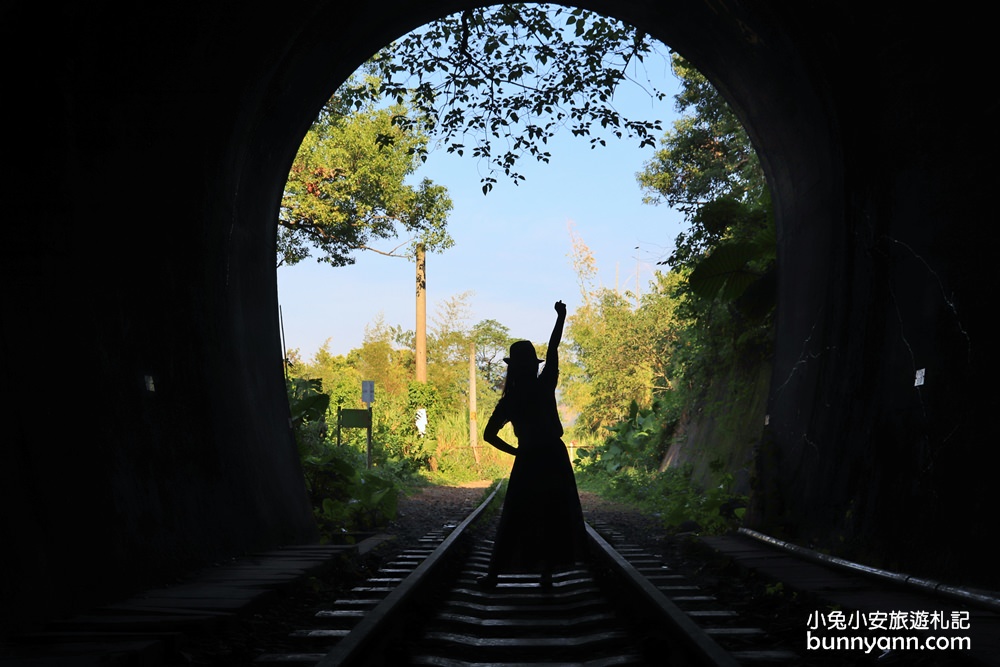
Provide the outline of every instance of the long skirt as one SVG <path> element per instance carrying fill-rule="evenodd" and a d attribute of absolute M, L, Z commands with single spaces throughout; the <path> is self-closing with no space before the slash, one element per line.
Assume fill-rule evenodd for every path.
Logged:
<path fill-rule="evenodd" d="M 580 502 L 572 469 L 565 446 L 559 438 L 535 442 L 519 442 L 518 453 L 512 468 L 497 530 L 490 569 L 494 573 L 529 573 L 548 572 L 569 567 L 585 559 L 587 541 Z"/>

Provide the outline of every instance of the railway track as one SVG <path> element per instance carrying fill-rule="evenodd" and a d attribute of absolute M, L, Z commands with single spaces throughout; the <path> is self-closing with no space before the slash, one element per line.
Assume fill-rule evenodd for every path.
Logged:
<path fill-rule="evenodd" d="M 802 664 L 798 653 L 776 645 L 763 629 L 742 624 L 739 613 L 724 607 L 681 574 L 671 570 L 661 557 L 629 544 L 609 526 L 588 526 L 592 557 L 587 564 L 554 575 L 551 587 L 543 588 L 536 576 L 502 574 L 495 589 L 481 589 L 475 581 L 488 567 L 493 529 L 489 509 L 496 500 L 496 490 L 463 521 L 425 536 L 419 545 L 404 551 L 364 583 L 316 614 L 313 624 L 292 633 L 302 649 L 260 655 L 256 665 L 306 665 L 322 667 L 357 665 L 419 665 L 439 667 L 558 665 L 592 667 L 655 665 L 707 665 Z"/>
<path fill-rule="evenodd" d="M 298 600 L 293 585 L 341 553 L 334 547 L 299 547 L 257 555 L 167 588 L 152 590 L 0 644 L 0 665 L 29 665 L 151 667 L 306 665 L 324 667 L 356 666 L 525 667 L 532 665 L 598 667 L 624 665 L 793 665 L 809 667 L 891 665 L 1000 667 L 1000 599 L 970 590 L 958 590 L 921 579 L 916 589 L 899 587 L 899 576 L 860 577 L 872 573 L 832 571 L 827 560 L 801 550 L 749 542 L 739 534 L 701 538 L 705 552 L 659 554 L 652 550 L 675 545 L 635 535 L 649 549 L 632 543 L 614 526 L 594 521 L 588 528 L 592 558 L 578 568 L 556 574 L 547 589 L 531 576 L 501 576 L 498 587 L 483 591 L 475 581 L 487 569 L 499 500 L 495 491 L 467 517 L 457 517 L 406 550 L 381 560 L 377 573 L 353 560 L 332 590 L 339 591 L 317 612 L 315 590 Z M 812 609 L 906 609 L 966 615 L 972 647 L 943 653 L 918 649 L 873 654 L 806 650 L 806 616 Z M 797 592 L 822 591 L 804 607 L 762 597 L 764 584 Z M 755 563 L 744 568 L 727 561 L 726 570 L 707 564 L 720 553 Z M 359 553 L 369 553 L 380 540 L 373 536 Z M 343 584 L 363 572 L 352 589 Z"/>

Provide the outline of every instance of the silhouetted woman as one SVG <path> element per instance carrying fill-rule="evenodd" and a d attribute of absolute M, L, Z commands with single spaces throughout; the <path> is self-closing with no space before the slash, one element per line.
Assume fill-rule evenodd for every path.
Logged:
<path fill-rule="evenodd" d="M 511 472 L 488 573 L 478 581 L 486 587 L 495 585 L 499 573 L 540 573 L 543 587 L 550 585 L 552 572 L 582 560 L 586 549 L 586 536 L 578 493 L 566 448 L 561 439 L 563 432 L 556 405 L 555 391 L 558 378 L 558 350 L 566 315 L 566 306 L 559 300 L 555 305 L 557 319 L 551 335 L 543 368 L 538 372 L 539 360 L 530 341 L 517 341 L 510 346 L 510 356 L 504 359 L 508 367 L 502 396 L 484 429 L 484 439 L 495 447 L 516 457 Z M 509 421 L 512 425 L 519 445 L 515 447 L 504 441 L 497 433 Z"/>

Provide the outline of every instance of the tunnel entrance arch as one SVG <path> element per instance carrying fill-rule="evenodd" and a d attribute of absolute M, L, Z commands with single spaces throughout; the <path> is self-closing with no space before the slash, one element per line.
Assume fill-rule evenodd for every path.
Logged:
<path fill-rule="evenodd" d="M 641 3 L 596 3 L 578 3 L 583 7 L 633 23 L 683 55 L 708 76 L 735 109 L 748 130 L 763 161 L 773 193 L 780 236 L 812 249 L 807 254 L 796 250 L 778 254 L 781 275 L 797 275 L 794 291 L 817 303 L 825 303 L 830 287 L 827 277 L 836 273 L 835 258 L 844 248 L 845 239 L 837 233 L 843 214 L 840 174 L 840 145 L 835 120 L 824 107 L 821 91 L 815 89 L 806 73 L 807 64 L 780 42 L 769 37 L 770 27 L 753 28 L 754 16 L 724 16 L 682 5 L 652 13 Z M 368 30 L 356 33 L 347 47 L 319 31 L 300 36 L 298 42 L 307 45 L 309 56 L 298 61 L 302 72 L 290 67 L 284 71 L 283 101 L 269 104 L 282 112 L 274 118 L 274 138 L 283 137 L 282 159 L 269 165 L 274 171 L 269 177 L 272 200 L 267 206 L 253 206 L 254 210 L 274 210 L 282 168 L 291 161 L 298 140 L 330 93 L 383 44 L 442 15 L 462 9 L 459 5 L 425 5 L 366 24 Z M 796 329 L 787 339 L 807 340 L 807 333 L 834 321 L 837 315 L 819 307 L 807 323 L 801 317 L 786 318 L 785 329 Z M 294 119 L 285 113 L 291 109 L 298 112 Z M 792 345 L 799 355 L 801 345 Z"/>
<path fill-rule="evenodd" d="M 654 228 L 647 226 L 644 232 L 635 232 L 644 236 L 634 236 L 637 243 L 639 238 L 654 242 L 658 240 L 668 244 L 681 228 L 666 230 L 666 218 L 664 209 L 638 205 L 638 198 L 635 194 L 636 187 L 634 170 L 640 167 L 642 161 L 650 158 L 650 153 L 636 149 L 637 140 L 631 137 L 621 138 L 616 142 L 614 138 L 610 136 L 610 145 L 594 151 L 586 150 L 588 141 L 586 137 L 565 137 L 561 135 L 543 145 L 545 149 L 552 154 L 552 164 L 547 164 L 534 171 L 527 181 L 513 189 L 513 198 L 522 198 L 533 202 L 531 206 L 533 211 L 537 211 L 534 199 L 529 199 L 531 191 L 540 188 L 548 193 L 547 199 L 559 200 L 561 196 L 563 202 L 574 202 L 576 214 L 570 213 L 572 206 L 566 209 L 566 215 L 575 224 L 580 224 L 582 229 L 589 226 L 596 230 L 596 226 L 601 218 L 589 218 L 584 214 L 584 210 L 596 212 L 600 207 L 600 200 L 612 197 L 623 202 L 627 196 L 630 201 L 635 200 L 635 208 L 619 211 L 614 207 L 602 209 L 603 221 L 614 225 L 626 236 L 633 236 L 632 225 L 634 218 L 644 219 L 659 218 L 658 227 Z M 751 363 L 741 365 L 740 371 L 732 376 L 720 369 L 715 369 L 717 381 L 713 385 L 713 393 L 721 398 L 723 403 L 730 399 L 739 388 L 736 383 L 748 382 L 754 386 L 754 390 L 745 398 L 741 399 L 740 403 L 747 404 L 752 403 L 754 407 L 741 410 L 739 406 L 731 406 L 731 411 L 740 413 L 741 417 L 730 420 L 721 414 L 717 420 L 715 414 L 703 416 L 702 423 L 692 423 L 689 428 L 684 430 L 697 435 L 697 440 L 692 442 L 678 443 L 671 447 L 671 452 L 667 459 L 677 466 L 686 461 L 694 464 L 694 482 L 701 486 L 714 486 L 717 473 L 712 473 L 711 462 L 719 458 L 731 462 L 724 471 L 735 473 L 738 482 L 734 491 L 742 494 L 748 491 L 748 471 L 752 460 L 751 449 L 752 443 L 757 439 L 764 422 L 764 405 L 766 401 L 768 373 Z M 331 272 L 329 268 L 311 261 L 306 263 L 316 269 L 310 271 L 305 267 L 297 268 L 298 274 L 290 280 L 288 274 L 293 272 L 283 266 L 279 270 L 279 289 L 282 299 L 282 309 L 286 330 L 292 332 L 289 326 L 294 320 L 294 311 L 289 308 L 289 283 L 297 285 L 300 291 L 308 290 L 310 294 L 332 295 L 334 300 L 363 310 L 353 312 L 356 318 L 361 317 L 360 321 L 371 321 L 371 317 L 380 317 L 386 314 L 379 299 L 378 316 L 371 297 L 376 294 L 372 290 L 373 285 L 366 280 L 368 275 L 360 268 L 367 264 L 370 271 L 379 271 L 378 283 L 382 283 L 391 275 L 400 289 L 412 282 L 412 267 L 406 267 L 404 263 L 397 261 L 387 261 L 382 257 L 374 257 L 374 262 L 369 263 L 372 257 L 361 259 L 368 252 L 360 251 L 357 256 L 360 264 Z M 456 202 L 456 208 L 452 217 L 456 221 L 451 228 L 456 229 L 460 220 L 468 214 L 459 203 L 461 188 L 451 190 L 454 183 L 464 183 L 467 190 L 475 190 L 480 200 L 490 202 L 484 206 L 490 211 L 490 217 L 504 209 L 503 187 L 483 197 L 480 192 L 474 176 L 467 181 L 457 177 L 455 169 L 445 172 L 451 175 L 451 179 L 440 177 L 441 172 L 437 170 L 442 151 L 439 150 L 431 154 L 427 164 L 419 169 L 417 176 L 422 177 L 430 176 L 436 182 L 447 185 Z M 663 110 L 653 108 L 651 103 L 654 98 L 652 94 L 647 92 L 644 96 L 639 85 L 627 80 L 621 82 L 615 95 L 615 107 L 623 116 L 634 120 L 638 119 L 655 118 L 664 119 Z M 601 159 L 612 159 L 613 149 L 619 149 L 628 144 L 632 151 L 633 158 L 631 163 L 617 168 L 617 178 L 632 187 L 627 192 L 624 188 L 613 191 L 608 190 L 609 184 L 615 181 L 608 172 L 615 167 L 609 167 L 607 163 L 602 163 Z M 663 69 L 662 80 L 676 79 L 677 75 L 666 72 L 668 61 L 665 57 L 661 61 L 657 56 L 666 56 L 666 47 L 658 42 L 657 51 L 647 57 L 645 61 L 632 76 L 642 79 L 643 75 L 651 76 L 653 71 Z M 446 269 L 438 268 L 448 265 L 454 253 L 479 252 L 468 243 L 473 239 L 466 239 L 461 246 L 448 251 L 442 258 L 434 257 L 431 261 L 436 291 L 441 295 L 442 285 L 439 278 Z M 389 310 L 389 323 L 404 323 L 406 328 L 412 327 L 413 305 L 411 296 L 408 310 L 403 310 L 398 303 L 389 302 L 386 306 Z M 492 263 L 489 252 L 483 247 L 483 254 L 476 263 L 487 271 L 491 270 L 495 277 L 513 278 L 512 274 L 503 272 L 514 265 L 508 267 L 502 262 Z M 337 294 L 339 280 L 324 275 L 333 273 L 346 274 L 343 279 L 349 284 L 357 284 L 363 280 L 367 286 L 364 299 L 359 299 L 359 294 L 354 290 L 347 290 L 342 299 Z M 350 340 L 351 334 L 343 328 L 328 327 L 318 339 L 323 340 L 330 336 L 341 353 L 346 353 L 345 340 Z M 463 162 L 464 171 L 468 171 L 473 164 L 477 164 L 477 160 L 471 156 L 472 151 L 468 148 L 476 143 L 478 136 L 466 137 L 459 138 L 466 147 L 465 157 L 450 157 L 451 162 Z M 523 234 L 532 232 L 528 230 L 512 230 L 494 229 L 493 238 L 497 240 L 504 239 L 524 238 Z M 567 290 L 565 284 L 561 290 L 557 290 L 554 295 L 568 300 L 571 312 L 575 308 L 571 298 L 577 294 L 577 286 L 570 280 Z M 304 157 L 300 150 L 290 181 L 301 188 L 303 184 L 299 182 L 294 174 L 303 172 L 302 164 L 311 164 L 308 157 Z M 559 169 L 565 169 L 566 164 L 564 154 L 571 152 L 572 147 L 565 144 L 575 142 L 585 149 L 579 152 L 572 152 L 572 171 L 562 175 Z M 671 83 L 661 83 L 661 79 L 653 77 L 647 82 L 656 90 L 664 90 L 677 84 L 676 80 Z M 311 317 L 312 312 L 316 310 L 316 302 L 310 298 L 307 303 L 299 304 L 300 309 L 309 315 L 302 314 L 302 318 Z M 723 433 L 726 445 L 708 442 L 704 433 Z M 625 101 L 624 106 L 620 103 L 623 97 L 627 100 L 629 92 L 635 92 L 641 99 L 634 109 Z M 524 284 L 517 287 L 509 285 L 510 296 L 529 293 L 532 288 Z M 608 174 L 609 178 L 578 182 L 574 179 L 589 177 L 591 172 Z M 730 427 L 722 426 L 721 430 L 717 431 L 719 420 L 725 424 L 739 423 L 748 425 L 739 427 L 738 433 L 734 433 Z M 474 282 L 460 287 L 453 285 L 448 288 L 454 293 L 470 288 L 480 291 Z M 468 49 L 479 49 L 482 45 L 482 36 L 468 40 Z M 519 337 L 527 337 L 532 329 L 512 327 L 512 333 Z M 318 136 L 313 128 L 304 145 L 314 147 Z M 536 267 L 546 266 L 546 261 L 538 257 L 525 262 L 525 267 L 529 262 Z M 563 14 L 554 20 L 555 27 L 561 27 L 568 14 Z M 648 397 L 638 399 L 640 407 L 649 408 Z M 631 272 L 626 269 L 623 275 L 627 283 L 633 279 Z M 553 265 L 557 262 L 564 263 L 561 252 L 553 258 Z M 628 398 L 623 398 L 621 405 L 623 412 L 627 407 L 629 402 Z M 503 320 L 500 312 L 491 311 L 490 316 Z M 661 106 L 669 106 L 672 98 L 668 97 L 661 102 Z M 502 68 L 496 75 L 499 81 L 504 81 Z M 457 15 L 452 15 L 453 27 L 458 25 Z M 482 25 L 482 19 L 473 18 L 474 25 Z M 530 86 L 534 81 L 526 76 L 525 85 Z M 318 280 L 324 280 L 325 287 L 320 291 Z M 543 63 L 531 63 L 538 69 L 543 69 Z M 564 135 L 570 135 L 569 127 L 563 127 Z M 572 184 L 569 188 L 563 186 L 562 179 Z M 342 164 L 334 157 L 332 162 L 323 164 Z M 597 94 L 588 96 L 588 101 L 597 99 Z M 517 37 L 512 37 L 511 43 L 520 43 Z M 540 332 L 538 341 L 544 340 L 544 332 Z M 476 225 L 482 225 L 486 220 L 478 219 Z M 603 250 L 602 245 L 598 243 L 592 247 Z M 427 57 L 443 58 L 442 53 Z M 317 280 L 315 290 L 309 281 Z M 288 344 L 286 339 L 285 349 L 297 346 Z M 327 122 L 329 117 L 323 116 L 320 122 Z M 479 109 L 470 102 L 466 107 Z M 591 203 L 580 206 L 583 201 L 590 201 L 594 197 Z M 637 216 L 637 208 L 646 210 Z M 520 170 L 523 161 L 513 168 Z M 385 267 L 381 270 L 375 268 L 372 264 Z M 444 115 L 447 108 L 438 114 L 439 118 Z M 434 34 L 440 34 L 442 28 L 437 28 Z M 587 161 L 587 155 L 598 158 Z M 483 159 L 479 161 L 481 176 Z M 318 342 L 310 350 L 320 348 Z M 715 445 L 710 447 L 703 447 L 702 443 Z M 456 61 L 459 54 L 450 54 Z M 482 216 L 482 212 L 477 210 L 476 217 Z M 746 139 L 742 139 L 737 145 L 743 145 Z M 602 197 L 595 197 L 596 193 L 603 193 Z M 312 372 L 317 373 L 321 371 L 315 367 Z M 495 173 L 490 175 L 500 176 L 502 182 L 503 176 Z M 606 274 L 604 284 L 609 284 Z M 722 381 L 723 375 L 727 376 L 727 381 Z M 545 119 L 535 121 L 544 124 Z M 675 381 L 687 384 L 683 379 Z M 618 283 L 616 270 L 615 287 Z M 334 95 L 343 94 L 343 89 Z M 741 380 L 729 379 L 738 376 Z M 314 173 L 309 169 L 304 170 L 308 173 Z M 513 63 L 507 67 L 517 67 Z M 688 107 L 689 115 L 693 107 Z M 713 403 L 706 399 L 703 403 Z M 489 64 L 485 63 L 483 67 L 488 68 Z M 632 87 L 634 91 L 624 90 Z M 666 255 L 662 255 L 656 259 L 661 259 Z M 395 264 L 403 266 L 385 266 Z M 303 278 L 306 274 L 312 278 Z M 517 113 L 524 113 L 518 108 Z M 658 132 L 650 137 L 657 137 Z M 752 417 L 745 413 L 752 412 Z M 314 331 L 313 340 L 317 338 Z M 509 194 L 512 189 L 506 188 Z M 595 134 L 599 134 L 599 130 L 595 130 Z M 585 215 L 579 219 L 577 215 Z M 399 247 L 394 241 L 393 246 Z M 406 270 L 411 274 L 407 277 Z M 749 429 L 753 434 L 746 433 Z M 673 89 L 671 95 L 677 92 Z M 324 114 L 329 112 L 324 108 Z M 513 215 L 521 216 L 519 212 Z M 401 239 L 407 239 L 404 234 Z M 322 251 L 317 252 L 322 257 Z M 539 288 L 545 283 L 539 283 Z M 618 248 L 619 253 L 624 249 Z M 638 281 L 637 275 L 634 279 Z"/>
<path fill-rule="evenodd" d="M 902 559 L 927 538 L 918 521 L 900 522 L 886 518 L 917 506 L 937 516 L 960 511 L 960 503 L 935 508 L 934 490 L 958 479 L 921 475 L 935 455 L 930 440 L 946 436 L 927 418 L 923 397 L 905 386 L 893 386 L 894 398 L 885 400 L 880 376 L 910 374 L 920 363 L 906 338 L 887 319 L 901 307 L 893 286 L 915 278 L 922 298 L 936 299 L 932 313 L 911 314 L 937 330 L 923 346 L 955 347 L 961 375 L 970 372 L 965 339 L 949 302 L 932 293 L 939 277 L 928 262 L 936 233 L 926 233 L 931 219 L 912 225 L 882 211 L 902 205 L 900 190 L 876 204 L 871 190 L 887 183 L 866 161 L 864 145 L 885 143 L 879 127 L 846 110 L 847 82 L 835 59 L 847 47 L 837 41 L 835 27 L 811 43 L 794 37 L 806 14 L 768 12 L 746 6 L 711 7 L 696 3 L 597 2 L 580 2 L 579 6 L 633 23 L 681 54 L 710 79 L 738 114 L 756 146 L 771 187 L 778 230 L 778 299 L 775 361 L 765 440 L 761 443 L 750 517 L 753 526 L 802 540 L 856 545 L 852 557 Z M 265 128 L 260 137 L 283 135 L 285 163 L 322 99 L 380 45 L 443 14 L 463 9 L 464 3 L 430 4 L 377 17 L 366 16 L 348 43 L 324 41 L 322 28 L 300 34 L 291 64 L 282 73 L 281 99 L 272 108 L 299 109 L 295 117 L 274 117 L 273 135 Z M 873 433 L 891 431 L 890 444 L 872 443 Z M 899 411 L 912 415 L 912 422 L 896 432 Z M 883 345 L 893 350 L 890 360 L 875 361 Z M 904 150 L 913 150 L 909 138 L 895 137 Z M 329 64 L 319 77 L 313 63 L 318 61 Z M 916 452 L 896 441 L 913 439 Z M 902 497 L 887 488 L 908 487 Z M 875 23 L 866 37 L 879 35 Z M 907 308 L 928 310 L 912 301 Z"/>

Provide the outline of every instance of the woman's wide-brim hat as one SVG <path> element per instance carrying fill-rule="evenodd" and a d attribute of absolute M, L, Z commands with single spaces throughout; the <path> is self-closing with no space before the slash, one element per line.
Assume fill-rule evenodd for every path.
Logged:
<path fill-rule="evenodd" d="M 510 347 L 510 356 L 503 358 L 504 362 L 508 364 L 531 363 L 537 364 L 542 363 L 543 360 L 537 358 L 534 346 L 530 341 L 523 340 L 512 343 Z"/>

